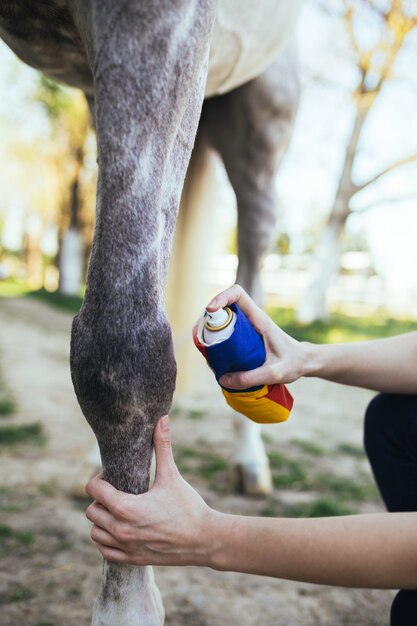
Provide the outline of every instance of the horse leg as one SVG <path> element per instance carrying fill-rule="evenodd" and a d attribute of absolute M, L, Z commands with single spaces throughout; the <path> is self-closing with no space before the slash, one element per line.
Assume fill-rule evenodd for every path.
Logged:
<path fill-rule="evenodd" d="M 260 281 L 261 262 L 273 238 L 276 219 L 275 177 L 278 167 L 289 143 L 299 96 L 298 80 L 293 48 L 288 48 L 263 75 L 228 94 L 208 100 L 204 104 L 201 124 L 210 141 L 222 157 L 231 183 L 236 194 L 238 211 L 238 241 L 239 261 L 237 280 L 258 304 L 262 305 L 262 291 Z M 249 494 L 260 494 L 269 492 L 271 488 L 271 475 L 259 426 L 236 414 L 235 422 L 237 435 L 236 439 L 235 462 L 237 469 L 237 488 Z"/>
<path fill-rule="evenodd" d="M 120 4 L 109 0 L 91 0 L 87 37 L 92 71 L 94 75 L 99 169 L 96 226 L 85 299 L 79 315 L 74 319 L 71 346 L 71 369 L 74 386 L 81 407 L 97 438 L 102 458 L 104 478 L 119 489 L 138 494 L 148 489 L 153 430 L 158 418 L 169 411 L 175 383 L 175 363 L 170 329 L 165 316 L 163 290 L 180 193 L 194 140 L 204 94 L 210 38 L 216 3 L 211 0 L 154 0 L 150 3 L 128 0 Z M 95 605 L 93 620 L 94 626 L 160 626 L 163 622 L 163 607 L 149 567 L 135 567 L 105 562 L 102 583 Z"/>

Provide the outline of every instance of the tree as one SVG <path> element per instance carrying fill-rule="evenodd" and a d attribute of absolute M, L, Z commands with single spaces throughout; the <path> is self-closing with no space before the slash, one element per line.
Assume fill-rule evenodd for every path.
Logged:
<path fill-rule="evenodd" d="M 82 212 L 86 200 L 91 201 L 91 188 L 95 187 L 94 175 L 85 175 L 85 165 L 86 149 L 91 127 L 90 113 L 84 96 L 81 92 L 63 87 L 40 74 L 39 86 L 35 97 L 44 108 L 51 126 L 51 147 L 49 157 L 58 181 L 59 204 L 58 227 L 59 249 L 58 256 L 59 278 L 59 292 L 70 296 L 79 293 L 84 275 L 85 255 L 83 236 L 83 227 Z"/>
<path fill-rule="evenodd" d="M 417 161 L 417 154 L 409 155 L 393 163 L 365 181 L 358 183 L 354 180 L 353 169 L 364 127 L 387 81 L 391 78 L 394 64 L 409 34 L 417 26 L 417 11 L 416 6 L 403 0 L 343 0 L 343 18 L 351 46 L 358 74 L 358 83 L 353 94 L 354 108 L 354 118 L 349 138 L 345 150 L 344 159 L 332 208 L 318 245 L 310 283 L 301 301 L 298 311 L 299 320 L 306 323 L 327 317 L 326 295 L 328 288 L 338 271 L 341 248 L 341 239 L 348 219 L 352 212 L 352 199 L 359 193 L 395 169 Z M 379 36 L 371 49 L 361 39 L 361 26 L 363 31 L 363 13 L 367 10 L 371 10 L 379 21 Z"/>

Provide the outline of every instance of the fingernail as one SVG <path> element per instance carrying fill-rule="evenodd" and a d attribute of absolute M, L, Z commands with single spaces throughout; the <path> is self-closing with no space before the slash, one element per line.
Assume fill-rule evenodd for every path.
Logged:
<path fill-rule="evenodd" d="M 162 431 L 166 431 L 169 430 L 169 418 L 167 414 L 160 419 L 160 427 Z"/>

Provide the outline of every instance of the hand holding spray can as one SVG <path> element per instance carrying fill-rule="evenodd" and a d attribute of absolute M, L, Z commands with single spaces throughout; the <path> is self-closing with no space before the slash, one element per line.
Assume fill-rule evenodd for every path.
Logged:
<path fill-rule="evenodd" d="M 252 326 L 246 317 L 235 303 L 229 306 L 214 312 L 205 312 L 198 322 L 194 332 L 194 342 L 196 346 L 206 359 L 208 364 L 214 372 L 217 380 L 224 374 L 229 372 L 246 371 L 260 367 L 265 362 L 266 352 L 262 338 Z M 293 403 L 293 399 L 291 395 L 283 384 L 257 386 L 243 390 L 235 390 L 222 387 L 222 392 L 229 406 L 257 423 L 279 423 L 288 419 Z"/>

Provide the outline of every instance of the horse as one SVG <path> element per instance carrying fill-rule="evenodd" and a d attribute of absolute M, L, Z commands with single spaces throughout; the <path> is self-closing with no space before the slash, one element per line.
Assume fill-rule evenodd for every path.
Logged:
<path fill-rule="evenodd" d="M 0 7 L 0 36 L 22 60 L 52 78 L 82 89 L 88 100 L 96 126 L 99 168 L 95 230 L 84 302 L 72 325 L 70 367 L 75 392 L 83 413 L 94 432 L 99 445 L 105 479 L 119 489 L 139 495 L 148 489 L 153 429 L 160 416 L 169 412 L 175 385 L 176 370 L 171 331 L 165 310 L 163 294 L 180 197 L 197 132 L 220 153 L 237 198 L 239 262 L 237 280 L 259 303 L 261 296 L 259 278 L 260 263 L 271 239 L 275 222 L 275 173 L 288 145 L 298 98 L 298 86 L 292 38 L 301 0 L 258 0 L 257 4 L 235 0 L 124 0 L 116 3 L 111 0 L 3 0 Z M 93 610 L 93 625 L 160 626 L 165 621 L 162 602 L 150 567 L 133 567 L 104 561 L 101 587 Z M 241 423 L 239 436 L 244 479 L 257 492 L 267 460 L 258 429 L 246 421 Z"/>

